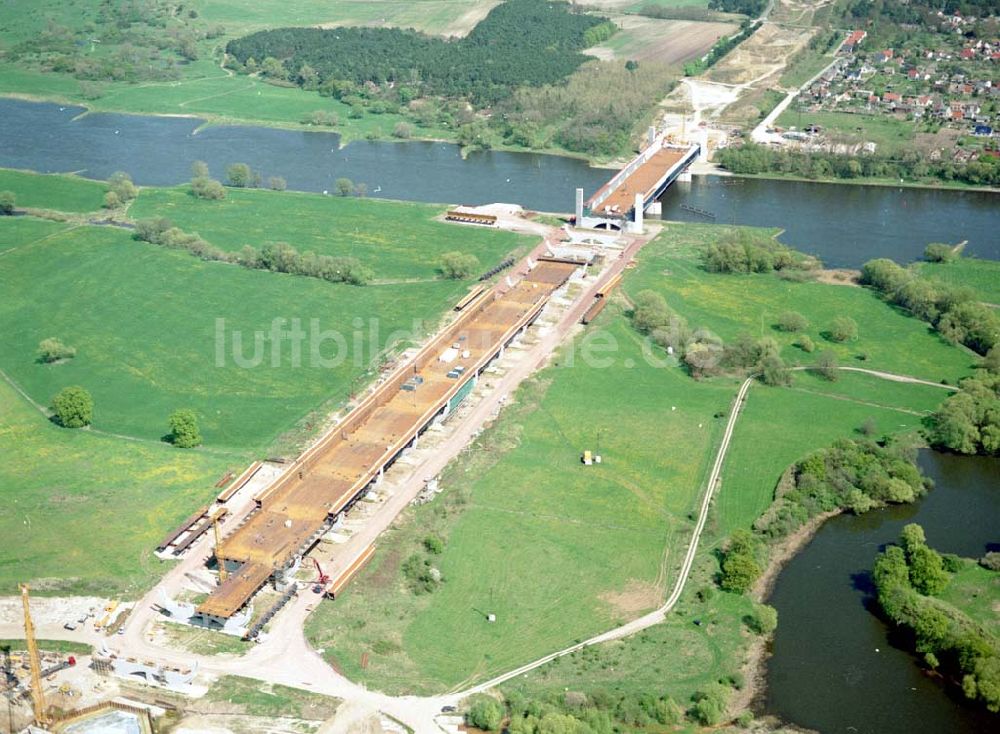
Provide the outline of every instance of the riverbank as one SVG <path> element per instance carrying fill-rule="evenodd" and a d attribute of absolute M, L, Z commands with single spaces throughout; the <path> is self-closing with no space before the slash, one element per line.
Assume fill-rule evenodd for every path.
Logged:
<path fill-rule="evenodd" d="M 829 184 L 849 186 L 860 186 L 951 191 L 963 191 L 989 193 L 1000 193 L 1000 187 L 976 186 L 960 182 L 934 181 L 917 182 L 892 179 L 858 178 L 848 180 L 832 177 L 811 178 L 775 173 L 747 174 L 737 174 L 723 168 L 716 163 L 703 164 L 696 172 L 692 166 L 692 172 L 701 175 L 725 176 L 740 179 Z"/>
<path fill-rule="evenodd" d="M 759 579 L 751 590 L 750 595 L 756 603 L 766 603 L 781 572 L 787 565 L 815 536 L 826 521 L 844 512 L 839 509 L 815 516 L 798 529 L 770 548 L 768 563 Z M 774 637 L 755 637 L 750 646 L 744 667 L 745 685 L 732 702 L 731 707 L 733 711 L 750 710 L 760 714 L 764 711 L 764 698 L 767 688 L 767 662 L 770 656 L 770 646 Z M 780 617 L 777 624 L 781 624 Z"/>

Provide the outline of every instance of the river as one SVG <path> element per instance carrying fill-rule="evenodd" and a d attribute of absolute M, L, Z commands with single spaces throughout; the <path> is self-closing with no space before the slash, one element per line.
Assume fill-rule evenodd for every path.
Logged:
<path fill-rule="evenodd" d="M 444 143 L 418 142 L 354 141 L 341 148 L 338 134 L 245 126 L 207 126 L 197 118 L 140 116 L 108 113 L 85 114 L 84 108 L 0 98 L 0 166 L 47 172 L 74 172 L 100 180 L 121 169 L 142 185 L 174 185 L 188 180 L 192 161 L 205 160 L 218 178 L 232 162 L 246 162 L 266 177 L 283 176 L 291 189 L 317 192 L 332 191 L 337 177 L 367 184 L 369 196 L 425 202 L 478 204 L 507 201 L 540 211 L 571 212 L 576 186 L 592 194 L 612 175 L 609 170 L 590 167 L 585 161 L 560 156 L 493 151 L 473 152 L 463 159 L 457 146 Z M 890 257 L 904 263 L 919 258 L 926 243 L 969 241 L 966 254 L 1000 260 L 999 195 L 986 192 L 829 184 L 697 175 L 691 183 L 679 183 L 670 188 L 662 200 L 664 219 L 719 222 L 784 228 L 782 241 L 835 267 L 857 267 L 872 257 Z M 685 206 L 711 212 L 715 219 L 697 215 Z"/>
<path fill-rule="evenodd" d="M 893 645 L 888 627 L 874 614 L 870 573 L 875 555 L 885 544 L 896 541 L 904 524 L 915 522 L 924 527 L 929 545 L 939 550 L 975 558 L 990 550 L 1000 550 L 1000 460 L 947 455 L 927 450 L 920 453 L 919 465 L 937 486 L 920 502 L 858 515 L 841 515 L 826 522 L 813 540 L 782 570 L 769 601 L 777 610 L 779 621 L 768 666 L 765 710 L 783 720 L 826 733 L 849 732 L 856 734 L 933 734 L 998 731 L 1000 717 L 963 703 L 961 693 L 943 686 L 923 673 L 912 654 Z"/>

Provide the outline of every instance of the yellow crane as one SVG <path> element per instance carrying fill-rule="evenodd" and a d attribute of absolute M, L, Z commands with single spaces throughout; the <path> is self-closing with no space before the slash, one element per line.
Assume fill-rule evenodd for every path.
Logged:
<path fill-rule="evenodd" d="M 221 555 L 221 541 L 219 527 L 219 516 L 217 513 L 213 518 L 213 524 L 215 540 L 215 552 L 218 568 L 220 582 L 226 582 L 227 574 L 225 567 L 225 562 Z"/>
<path fill-rule="evenodd" d="M 38 725 L 43 727 L 49 723 L 47 715 L 41 676 L 41 668 L 40 661 L 29 604 L 29 584 L 20 584 L 23 608 L 25 637 L 28 649 L 31 678 L 31 691 L 35 720 Z"/>

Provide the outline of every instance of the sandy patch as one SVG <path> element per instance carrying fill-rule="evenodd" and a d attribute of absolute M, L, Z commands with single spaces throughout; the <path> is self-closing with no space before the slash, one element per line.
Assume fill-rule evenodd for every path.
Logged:
<path fill-rule="evenodd" d="M 822 283 L 834 285 L 841 285 L 859 287 L 859 279 L 862 273 L 858 270 L 852 269 L 820 269 L 815 271 L 816 281 Z"/>
<path fill-rule="evenodd" d="M 655 585 L 633 579 L 628 582 L 623 590 L 618 592 L 607 592 L 598 598 L 607 603 L 619 614 L 631 617 L 655 607 L 660 603 L 661 599 L 660 591 Z"/>

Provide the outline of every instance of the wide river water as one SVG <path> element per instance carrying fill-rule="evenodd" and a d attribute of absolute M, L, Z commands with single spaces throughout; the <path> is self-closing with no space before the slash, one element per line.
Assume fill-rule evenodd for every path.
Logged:
<path fill-rule="evenodd" d="M 989 543 L 1000 542 L 1000 477 L 997 463 L 926 453 L 920 458 L 926 470 L 940 486 L 918 505 L 831 520 L 781 575 L 772 598 L 781 619 L 769 668 L 768 710 L 788 720 L 826 732 L 928 733 L 985 731 L 985 715 L 954 703 L 918 670 L 910 656 L 886 643 L 887 630 L 866 608 L 869 598 L 864 575 L 880 545 L 893 540 L 907 521 L 922 522 L 931 543 L 942 550 L 978 557 Z M 101 180 L 122 169 L 143 185 L 174 185 L 188 180 L 191 162 L 204 159 L 221 179 L 228 164 L 244 161 L 267 176 L 282 175 L 292 190 L 330 192 L 339 176 L 367 184 L 369 196 L 428 202 L 478 204 L 504 201 L 543 211 L 570 212 L 577 185 L 591 195 L 611 174 L 579 160 L 556 156 L 490 151 L 461 156 L 455 145 L 423 142 L 353 142 L 341 148 L 337 134 L 243 126 L 204 126 L 202 120 L 98 113 L 81 116 L 83 108 L 0 98 L 0 166 L 48 172 L 71 172 Z M 856 267 L 872 257 L 889 257 L 904 262 L 917 259 L 928 242 L 968 240 L 967 254 L 1000 260 L 1000 195 L 982 192 L 829 184 L 703 176 L 669 189 L 662 202 L 664 219 L 782 227 L 782 240 L 837 267 Z M 714 219 L 695 214 L 691 208 L 713 213 Z"/>
<path fill-rule="evenodd" d="M 935 481 L 936 487 L 918 503 L 871 512 L 861 516 L 841 515 L 826 522 L 813 540 L 782 569 L 769 602 L 777 609 L 779 621 L 767 674 L 766 711 L 788 721 L 826 733 L 879 734 L 935 734 L 1000 731 L 1000 717 L 965 704 L 957 690 L 944 688 L 922 672 L 912 654 L 893 645 L 888 627 L 875 615 L 870 573 L 875 555 L 885 544 L 897 541 L 903 525 L 915 522 L 924 527 L 929 545 L 939 550 L 977 559 L 989 550 L 1000 550 L 1000 460 L 977 457 L 961 457 L 924 450 L 918 460 L 923 471 Z"/>
<path fill-rule="evenodd" d="M 188 180 L 192 161 L 205 160 L 218 178 L 232 162 L 246 162 L 265 176 L 283 176 L 291 189 L 318 192 L 334 190 L 334 181 L 342 176 L 367 185 L 369 196 L 451 204 L 515 203 L 540 211 L 572 212 L 575 187 L 583 187 L 589 197 L 612 175 L 610 170 L 591 167 L 584 161 L 559 156 L 491 151 L 473 153 L 463 160 L 457 146 L 445 143 L 356 141 L 341 148 L 336 133 L 287 130 L 246 126 L 207 126 L 199 119 L 97 113 L 81 116 L 84 108 L 0 98 L 0 166 L 48 172 L 73 172 L 102 180 L 118 169 L 128 172 L 138 184 L 173 185 Z M 829 184 L 697 175 L 691 183 L 676 183 L 663 197 L 663 218 L 782 227 L 784 243 L 822 258 L 831 267 L 856 267 L 872 257 L 890 257 L 904 263 L 918 258 L 927 243 L 968 241 L 967 254 L 1000 260 L 1000 195 L 984 192 Z M 714 219 L 698 215 L 685 206 L 713 213 Z"/>

